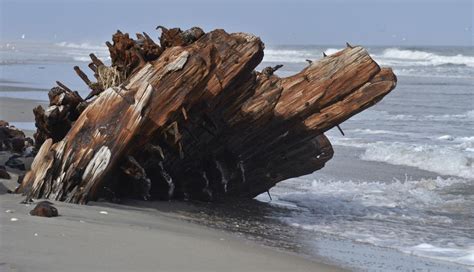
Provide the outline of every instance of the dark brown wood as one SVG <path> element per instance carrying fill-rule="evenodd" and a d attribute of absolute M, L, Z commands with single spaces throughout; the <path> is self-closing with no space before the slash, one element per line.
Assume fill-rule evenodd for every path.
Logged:
<path fill-rule="evenodd" d="M 266 191 L 282 180 L 311 173 L 323 167 L 333 155 L 331 144 L 323 133 L 377 102 L 396 86 L 396 77 L 389 68 L 380 68 L 362 47 L 348 47 L 319 61 L 310 62 L 300 73 L 282 79 L 273 73 L 281 66 L 265 68 L 261 73 L 253 71 L 263 58 L 264 45 L 258 37 L 243 33 L 229 34 L 220 29 L 205 33 L 199 28 L 186 29 L 157 27 L 161 30 L 160 46 L 145 33 L 133 41 L 128 34 L 117 31 L 108 45 L 112 61 L 111 67 L 106 66 L 96 58 L 91 56 L 101 90 L 89 104 L 82 102 L 67 108 L 67 113 L 73 108 L 81 114 L 72 120 L 60 111 L 36 109 L 37 125 L 44 142 L 17 192 L 22 192 L 29 198 L 46 198 L 83 204 L 89 200 L 108 195 L 160 199 L 178 198 L 211 201 L 239 197 L 251 198 Z M 51 116 L 60 121 L 69 119 L 66 133 L 58 133 L 59 128 L 49 127 Z"/>

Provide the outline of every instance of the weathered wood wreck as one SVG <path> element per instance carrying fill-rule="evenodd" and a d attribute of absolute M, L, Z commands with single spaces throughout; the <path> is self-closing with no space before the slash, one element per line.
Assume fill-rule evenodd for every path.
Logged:
<path fill-rule="evenodd" d="M 45 198 L 81 204 L 102 197 L 114 198 L 124 196 L 158 199 L 193 199 L 209 201 L 233 198 L 252 198 L 286 179 L 307 174 L 322 168 L 333 155 L 332 145 L 323 133 L 379 101 L 396 86 L 396 78 L 390 68 L 380 68 L 363 47 L 348 46 L 344 50 L 314 62 L 293 76 L 281 78 L 273 73 L 279 67 L 268 67 L 259 72 L 254 70 L 264 57 L 264 45 L 258 37 L 243 33 L 227 33 L 223 30 L 215 30 L 207 33 L 196 27 L 184 31 L 159 27 L 161 31 L 160 44 L 155 43 L 145 32 L 134 39 L 119 31 L 113 35 L 113 43 L 108 42 L 112 66 L 107 66 L 92 54 L 89 66 L 96 77 L 94 82 L 78 67 L 73 68 L 92 90 L 86 100 L 60 82 L 49 92 L 50 106 L 45 110 L 39 106 L 34 111 L 37 129 L 35 136 L 38 152 L 31 168 L 16 191 L 25 194 L 27 198 Z"/>

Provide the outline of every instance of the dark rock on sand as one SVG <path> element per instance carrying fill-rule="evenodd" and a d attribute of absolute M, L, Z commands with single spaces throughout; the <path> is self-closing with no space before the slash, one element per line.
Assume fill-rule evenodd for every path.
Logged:
<path fill-rule="evenodd" d="M 22 183 L 25 176 L 26 175 L 22 174 L 18 176 L 17 183 L 20 184 Z"/>
<path fill-rule="evenodd" d="M 50 217 L 54 217 L 58 216 L 58 210 L 52 205 L 54 204 L 48 201 L 42 201 L 38 203 L 34 209 L 30 211 L 30 215 L 35 216 Z"/>
<path fill-rule="evenodd" d="M 20 158 L 22 157 L 19 155 L 12 155 L 5 163 L 5 165 L 10 167 L 16 169 L 23 171 L 27 170 L 26 169 L 25 164 Z"/>
<path fill-rule="evenodd" d="M 22 154 L 25 147 L 25 138 L 20 137 L 16 137 L 16 138 L 11 139 L 11 143 L 12 151 L 16 153 Z"/>
<path fill-rule="evenodd" d="M 3 120 L 0 120 L 0 151 L 10 151 L 16 153 L 21 154 L 29 147 L 34 146 L 34 141 L 30 138 L 26 137 L 23 131 L 11 125 L 7 122 Z"/>
<path fill-rule="evenodd" d="M 4 166 L 0 166 L 0 179 L 10 179 L 11 177 Z"/>

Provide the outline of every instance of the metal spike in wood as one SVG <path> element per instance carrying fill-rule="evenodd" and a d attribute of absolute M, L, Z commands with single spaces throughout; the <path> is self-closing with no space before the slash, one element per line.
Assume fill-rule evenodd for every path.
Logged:
<path fill-rule="evenodd" d="M 269 197 L 270 201 L 272 201 L 272 198 L 269 190 L 267 190 L 267 193 Z"/>
<path fill-rule="evenodd" d="M 92 83 L 87 76 L 78 66 L 75 66 L 73 67 L 76 73 L 86 84 L 86 85 L 91 86 Z"/>
<path fill-rule="evenodd" d="M 101 60 L 96 57 L 95 54 L 92 53 L 89 55 L 92 61 L 97 67 L 99 66 L 103 66 L 104 64 Z"/>
<path fill-rule="evenodd" d="M 154 40 L 145 32 L 143 32 L 143 34 L 147 40 L 148 40 L 154 43 Z"/>
<path fill-rule="evenodd" d="M 94 73 L 97 73 L 97 67 L 93 64 L 95 63 L 89 63 L 88 66 Z"/>
<path fill-rule="evenodd" d="M 59 81 L 56 81 L 56 84 L 63 89 L 70 92 L 74 92 L 72 90 L 65 85 Z"/>
<path fill-rule="evenodd" d="M 341 125 L 338 125 L 336 126 L 342 135 L 342 136 L 346 136 L 345 135 L 343 131 L 340 126 Z"/>

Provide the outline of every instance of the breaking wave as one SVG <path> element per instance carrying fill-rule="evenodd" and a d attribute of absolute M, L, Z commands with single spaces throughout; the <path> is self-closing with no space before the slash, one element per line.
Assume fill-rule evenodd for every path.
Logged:
<path fill-rule="evenodd" d="M 450 175 L 468 178 L 474 178 L 474 142 L 472 137 L 466 137 L 457 145 L 449 146 L 445 145 L 413 144 L 397 142 L 388 143 L 386 142 L 378 142 L 365 144 L 365 152 L 361 155 L 361 159 L 372 161 L 377 161 L 384 162 L 396 165 L 405 165 L 419 168 L 424 170 L 431 171 L 444 175 Z"/>
<path fill-rule="evenodd" d="M 432 114 L 424 115 L 402 114 L 391 114 L 386 111 L 372 110 L 368 110 L 361 114 L 357 115 L 352 118 L 354 120 L 364 121 L 379 120 L 387 120 L 398 121 L 396 120 L 405 121 L 451 121 L 455 120 L 462 121 L 474 121 L 474 110 L 470 110 L 462 113 L 456 114 Z"/>
<path fill-rule="evenodd" d="M 384 50 L 382 54 L 374 55 L 374 59 L 379 60 L 384 65 L 413 66 L 417 65 L 426 66 L 454 65 L 460 65 L 465 66 L 474 67 L 474 56 L 465 56 L 461 54 L 450 56 L 440 55 L 430 52 L 421 51 L 415 50 L 410 50 L 394 48 L 389 48 Z"/>
<path fill-rule="evenodd" d="M 57 46 L 65 49 L 65 54 L 71 56 L 74 61 L 86 62 L 90 62 L 89 54 L 92 53 L 96 54 L 100 58 L 104 60 L 110 60 L 109 54 L 108 50 L 106 46 L 96 45 L 88 43 L 79 43 L 63 42 L 54 44 Z"/>
<path fill-rule="evenodd" d="M 298 50 L 276 49 L 265 49 L 264 54 L 264 60 L 262 61 L 269 62 L 276 62 L 299 63 L 305 63 L 305 59 L 314 59 L 317 55 L 318 50 L 314 51 L 310 50 Z"/>
<path fill-rule="evenodd" d="M 329 234 L 377 246 L 393 248 L 406 253 L 468 265 L 474 265 L 473 253 L 474 247 L 474 238 L 470 232 L 472 228 L 472 213 L 474 209 L 474 186 L 465 180 L 454 178 L 444 179 L 439 177 L 434 179 L 395 181 L 390 183 L 376 182 L 361 182 L 311 179 L 305 178 L 290 179 L 283 184 L 272 189 L 272 193 L 278 204 L 295 206 L 301 210 L 288 217 L 281 217 L 280 220 L 294 227 L 316 232 Z M 299 188 L 297 192 L 285 190 L 285 188 Z"/>
<path fill-rule="evenodd" d="M 56 43 L 56 45 L 62 47 L 79 49 L 90 50 L 95 51 L 93 50 L 101 51 L 105 51 L 108 49 L 104 46 L 99 45 L 95 45 L 88 43 L 75 43 L 63 41 L 63 42 Z"/>

